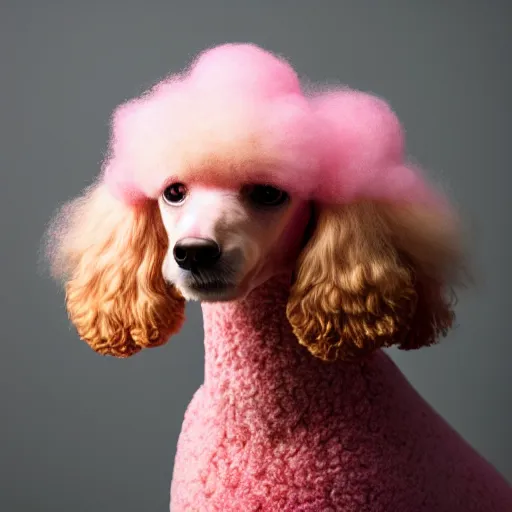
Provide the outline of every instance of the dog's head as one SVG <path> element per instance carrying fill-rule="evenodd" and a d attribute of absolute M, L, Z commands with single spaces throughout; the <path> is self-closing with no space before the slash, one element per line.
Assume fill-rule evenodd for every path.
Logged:
<path fill-rule="evenodd" d="M 119 108 L 115 114 L 111 151 L 99 181 L 63 208 L 50 229 L 50 254 L 56 274 L 65 277 L 68 312 L 81 337 L 100 353 L 126 357 L 144 348 L 162 344 L 183 325 L 185 298 L 206 301 L 239 300 L 274 275 L 288 273 L 292 285 L 286 314 L 298 339 L 316 356 L 325 359 L 355 359 L 383 346 L 395 345 L 407 349 L 430 345 L 451 326 L 453 315 L 448 294 L 461 266 L 457 221 L 447 205 L 418 172 L 403 161 L 403 144 L 399 122 L 386 104 L 373 96 L 344 89 L 306 96 L 288 63 L 250 45 L 229 45 L 203 55 L 187 73 L 164 82 L 143 97 Z"/>

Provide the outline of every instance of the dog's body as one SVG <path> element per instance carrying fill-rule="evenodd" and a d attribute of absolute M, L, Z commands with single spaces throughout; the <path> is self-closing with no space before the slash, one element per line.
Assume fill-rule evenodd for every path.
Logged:
<path fill-rule="evenodd" d="M 512 509 L 512 497 L 507 483 L 446 424 L 415 391 L 387 355 L 379 351 L 362 364 L 320 361 L 299 345 L 287 324 L 285 312 L 287 296 L 286 279 L 263 286 L 239 304 L 208 305 L 204 307 L 205 329 L 205 382 L 195 395 L 186 413 L 175 462 L 171 499 L 171 512 L 207 511 L 212 512 L 371 512 L 504 512 Z"/>
<path fill-rule="evenodd" d="M 81 337 L 98 353 L 124 357 L 164 343 L 183 325 L 185 299 L 201 300 L 205 314 L 206 380 L 189 407 L 180 439 L 172 487 L 172 512 L 263 511 L 314 512 L 505 512 L 512 509 L 512 492 L 503 479 L 446 425 L 416 393 L 380 349 L 391 346 L 409 350 L 432 345 L 451 328 L 454 315 L 449 293 L 464 269 L 457 219 L 446 201 L 405 158 L 401 124 L 387 104 L 371 95 L 343 88 L 306 95 L 293 69 L 282 59 L 251 45 L 226 45 L 207 51 L 184 73 L 172 77 L 115 111 L 110 152 L 99 181 L 63 208 L 50 229 L 50 254 L 56 275 L 65 279 L 67 310 Z"/>

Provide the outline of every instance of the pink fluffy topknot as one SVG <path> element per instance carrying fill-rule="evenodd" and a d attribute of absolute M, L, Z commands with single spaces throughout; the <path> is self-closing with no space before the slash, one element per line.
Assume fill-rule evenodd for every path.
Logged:
<path fill-rule="evenodd" d="M 231 93 L 239 93 L 267 99 L 289 94 L 301 94 L 301 85 L 299 79 L 292 67 L 283 59 L 270 54 L 251 44 L 225 44 L 201 53 L 191 67 L 189 77 L 193 84 L 200 88 L 206 88 L 216 90 L 218 94 L 222 94 L 227 90 Z"/>
<path fill-rule="evenodd" d="M 237 186 L 243 182 L 266 181 L 305 198 L 340 203 L 365 198 L 376 198 L 392 200 L 436 201 L 436 197 L 419 172 L 404 161 L 404 139 L 399 120 L 386 102 L 372 95 L 346 88 L 340 88 L 317 94 L 304 94 L 297 74 L 286 60 L 251 44 L 225 44 L 202 52 L 187 69 L 162 81 L 143 95 L 120 106 L 114 113 L 109 157 L 105 162 L 103 176 L 111 191 L 122 200 L 129 203 L 158 196 L 170 180 L 203 180 Z"/>

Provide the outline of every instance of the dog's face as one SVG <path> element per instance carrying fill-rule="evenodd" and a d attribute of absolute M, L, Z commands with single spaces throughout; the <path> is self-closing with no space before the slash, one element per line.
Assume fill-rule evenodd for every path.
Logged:
<path fill-rule="evenodd" d="M 291 270 L 299 252 L 309 218 L 310 208 L 306 201 L 293 197 L 285 191 L 266 184 L 247 184 L 237 189 L 206 186 L 196 183 L 171 183 L 164 190 L 159 199 L 159 209 L 168 239 L 168 248 L 162 268 L 163 278 L 175 286 L 186 299 L 209 302 L 239 299 L 277 273 Z"/>

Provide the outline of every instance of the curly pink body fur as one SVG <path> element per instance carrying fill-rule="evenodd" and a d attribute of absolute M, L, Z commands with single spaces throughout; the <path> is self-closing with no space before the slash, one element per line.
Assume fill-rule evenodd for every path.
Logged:
<path fill-rule="evenodd" d="M 287 324 L 284 311 L 287 297 L 286 281 L 276 281 L 257 290 L 243 302 L 223 304 L 204 304 L 206 365 L 204 383 L 194 397 L 186 414 L 178 446 L 171 492 L 171 511 L 246 512 L 503 512 L 512 509 L 512 494 L 505 480 L 444 422 L 417 393 L 387 356 L 379 351 L 369 361 L 358 364 L 334 363 L 330 365 L 310 356 L 306 349 L 298 345 Z"/>

